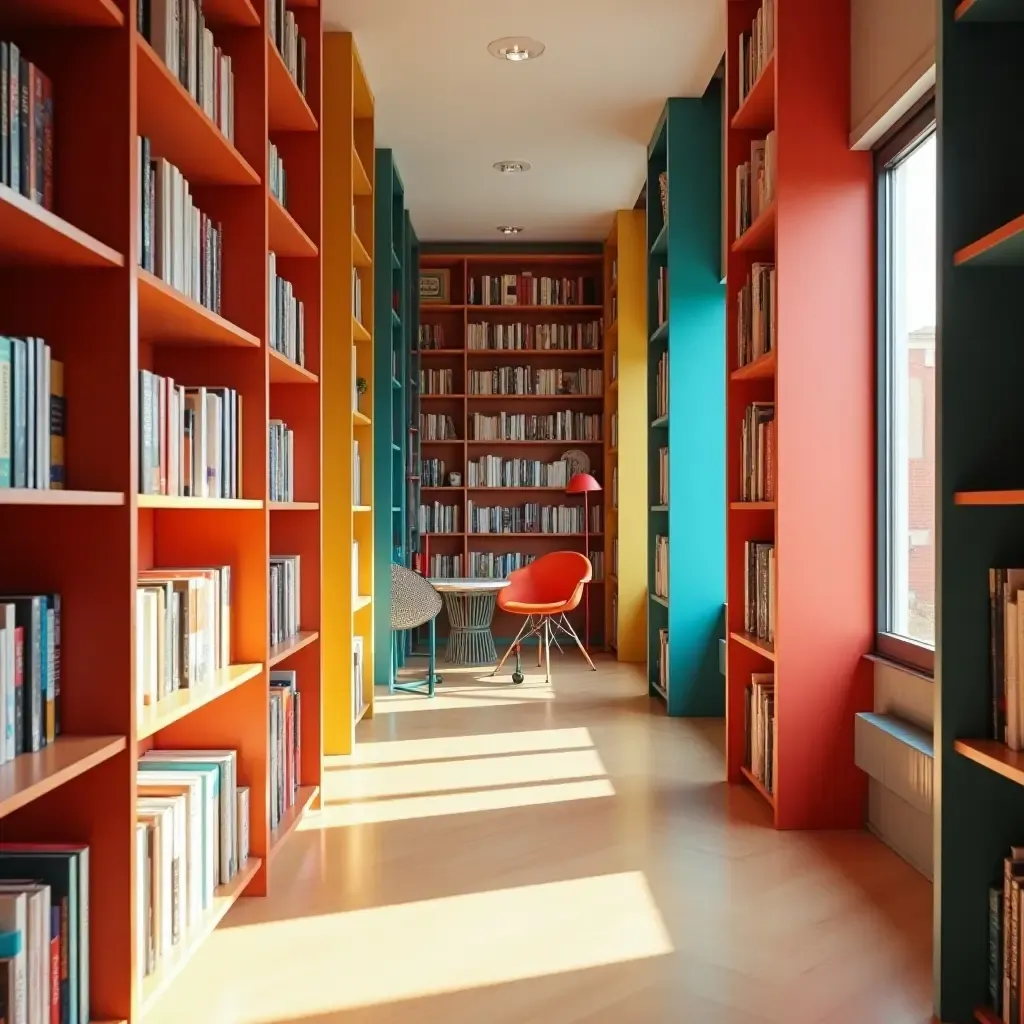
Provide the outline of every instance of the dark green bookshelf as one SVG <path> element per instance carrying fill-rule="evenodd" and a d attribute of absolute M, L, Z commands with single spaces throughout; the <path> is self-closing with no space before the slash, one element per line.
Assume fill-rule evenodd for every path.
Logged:
<path fill-rule="evenodd" d="M 1024 844 L 1024 774 L 1021 757 L 993 739 L 988 568 L 1024 566 L 1024 506 L 1018 489 L 1024 487 L 1024 446 L 1020 442 L 1020 381 L 1024 375 L 1024 346 L 1021 342 L 1022 234 L 1024 207 L 1024 142 L 1024 33 L 1021 5 L 992 0 L 941 0 L 937 52 L 938 270 L 937 323 L 937 563 L 935 803 L 935 1013 L 947 1024 L 966 1024 L 987 1000 L 989 961 L 987 886 L 999 878 L 1010 844 Z M 962 493 L 985 490 L 985 497 Z"/>
<path fill-rule="evenodd" d="M 648 148 L 647 200 L 648 404 L 648 677 L 651 693 L 665 700 L 670 715 L 723 716 L 725 705 L 718 646 L 724 635 L 726 467 L 725 444 L 725 290 L 721 277 L 722 98 L 720 83 L 715 79 L 703 97 L 669 99 Z M 668 536 L 668 597 L 655 593 L 657 536 Z M 664 353 L 668 353 L 668 409 L 657 413 L 657 368 Z M 659 688 L 660 632 L 668 629 L 668 690 Z M 659 452 L 666 447 L 672 452 L 668 462 L 668 503 L 659 494 Z M 663 323 L 658 316 L 659 275 L 663 267 L 668 273 L 667 313 Z M 662 214 L 659 177 L 667 171 L 667 217 Z"/>

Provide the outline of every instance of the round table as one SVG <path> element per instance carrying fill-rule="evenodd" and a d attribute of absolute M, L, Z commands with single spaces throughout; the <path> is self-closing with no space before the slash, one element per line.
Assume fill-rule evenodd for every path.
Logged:
<path fill-rule="evenodd" d="M 509 585 L 509 580 L 493 578 L 430 578 L 429 583 L 443 595 L 450 624 L 450 628 L 445 655 L 445 663 L 463 665 L 482 665 L 497 662 L 497 654 L 490 628 L 498 592 Z"/>

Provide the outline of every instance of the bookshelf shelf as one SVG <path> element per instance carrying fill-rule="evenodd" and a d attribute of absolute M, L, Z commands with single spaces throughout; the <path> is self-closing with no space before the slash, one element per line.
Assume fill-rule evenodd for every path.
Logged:
<path fill-rule="evenodd" d="M 733 252 L 763 252 L 773 250 L 775 244 L 776 204 L 773 200 L 740 236 L 733 242 L 731 247 Z"/>
<path fill-rule="evenodd" d="M 1002 743 L 994 740 L 956 740 L 953 745 L 953 749 L 962 756 L 1019 785 L 1024 786 L 1024 752 L 1014 751 Z"/>
<path fill-rule="evenodd" d="M 271 132 L 316 132 L 318 127 L 316 118 L 298 85 L 292 77 L 274 41 L 267 37 L 268 99 L 269 128 Z"/>
<path fill-rule="evenodd" d="M 319 382 L 317 375 L 308 369 L 299 365 L 280 352 L 274 349 L 270 349 L 270 383 L 287 384 L 310 384 L 315 385 Z"/>
<path fill-rule="evenodd" d="M 372 261 L 368 251 L 356 231 L 353 231 L 353 259 L 355 267 L 368 268 L 372 267 Z"/>
<path fill-rule="evenodd" d="M 741 772 L 745 778 L 751 785 L 767 802 L 774 810 L 775 804 L 775 799 L 771 792 L 768 791 L 763 784 L 750 770 L 743 766 Z"/>
<path fill-rule="evenodd" d="M 955 8 L 954 18 L 957 22 L 1017 22 L 1024 21 L 1024 12 L 1015 0 L 962 0 Z"/>
<path fill-rule="evenodd" d="M 732 632 L 729 637 L 734 641 L 755 652 L 771 661 L 775 661 L 774 645 L 766 641 L 759 639 L 756 635 L 743 632 Z"/>
<path fill-rule="evenodd" d="M 364 413 L 358 410 L 353 410 L 352 414 L 352 418 L 355 424 L 366 427 L 372 426 L 372 419 Z"/>
<path fill-rule="evenodd" d="M 353 191 L 355 195 L 366 196 L 371 196 L 373 191 L 370 180 L 362 161 L 361 157 L 357 151 L 353 150 Z"/>
<path fill-rule="evenodd" d="M 179 690 L 154 704 L 145 707 L 138 712 L 136 733 L 137 739 L 145 739 L 168 727 L 198 709 L 214 701 L 264 672 L 262 663 L 232 665 L 218 671 L 213 678 L 204 684 Z"/>
<path fill-rule="evenodd" d="M 281 257 L 316 257 L 318 253 L 317 247 L 282 203 L 272 194 L 268 194 L 269 232 L 269 248 Z"/>
<path fill-rule="evenodd" d="M 1024 266 L 1024 214 L 1021 214 L 970 244 L 956 251 L 954 255 L 955 266 L 971 265 L 978 266 Z"/>
<path fill-rule="evenodd" d="M 775 56 L 773 52 L 769 57 L 757 79 L 753 84 L 743 102 L 731 120 L 731 127 L 735 130 L 758 132 L 766 132 L 774 126 L 775 110 Z"/>
<path fill-rule="evenodd" d="M 974 1016 L 978 1024 L 1004 1024 L 1003 1020 L 991 1010 L 987 1008 L 979 1008 L 975 1010 Z"/>
<path fill-rule="evenodd" d="M 73 267 L 120 267 L 124 265 L 124 256 L 56 215 L 4 185 L 0 185 L 0 262 Z"/>
<path fill-rule="evenodd" d="M 247 28 L 259 26 L 259 18 L 251 0 L 204 0 L 203 11 L 207 24 L 214 28 L 223 27 L 242 27 Z"/>
<path fill-rule="evenodd" d="M 151 139 L 154 150 L 177 166 L 191 185 L 259 185 L 260 177 L 213 121 L 205 113 L 142 35 L 135 32 L 137 61 L 138 131 Z"/>
<path fill-rule="evenodd" d="M 139 339 L 146 342 L 164 345 L 198 345 L 259 348 L 261 343 L 259 338 L 237 326 L 222 316 L 204 307 L 142 268 L 137 268 L 138 282 L 138 297 Z"/>
<path fill-rule="evenodd" d="M 1024 490 L 989 490 L 985 491 L 974 491 L 954 492 L 954 504 L 964 506 L 1011 506 L 1024 505 Z"/>
<path fill-rule="evenodd" d="M 650 596 L 650 600 L 662 606 L 667 609 L 669 608 L 669 602 L 667 598 L 660 595 L 654 594 L 653 593 L 648 596 Z"/>
<path fill-rule="evenodd" d="M 137 508 L 142 509 L 171 510 L 185 511 L 208 510 L 241 511 L 264 509 L 263 499 L 233 499 L 193 497 L 157 494 L 139 494 L 137 498 Z"/>
<path fill-rule="evenodd" d="M 144 979 L 141 993 L 140 1012 L 143 1016 L 153 1007 L 243 893 L 263 864 L 261 858 L 250 858 L 229 883 L 216 889 L 212 906 L 197 925 L 188 931 L 178 944 L 165 954 L 155 971 Z"/>
<path fill-rule="evenodd" d="M 318 631 L 300 631 L 299 633 L 276 645 L 272 645 L 269 649 L 267 662 L 268 668 L 273 667 L 289 658 L 311 644 L 318 640 L 320 635 Z"/>
<path fill-rule="evenodd" d="M 603 306 L 591 304 L 581 304 L 577 305 L 565 304 L 536 305 L 496 304 L 468 304 L 464 307 L 460 306 L 468 311 L 470 316 L 477 312 L 484 312 L 488 313 L 501 312 L 506 313 L 510 312 L 574 314 L 583 312 L 598 313 L 603 312 Z M 437 309 L 437 306 L 431 306 L 430 309 Z"/>
<path fill-rule="evenodd" d="M 0 818 L 6 817 L 125 750 L 126 737 L 90 737 L 62 736 L 36 753 L 21 754 L 0 767 Z"/>
<path fill-rule="evenodd" d="M 319 794 L 319 786 L 306 786 L 299 788 L 295 795 L 295 803 L 287 810 L 276 828 L 272 831 L 269 849 L 269 858 L 273 859 L 277 852 L 282 848 L 284 841 L 296 828 Z"/>
<path fill-rule="evenodd" d="M 4 18 L 12 24 L 37 26 L 120 28 L 124 25 L 124 17 L 114 0 L 5 0 Z"/>
<path fill-rule="evenodd" d="M 269 502 L 268 504 L 271 511 L 318 511 L 320 507 L 318 502 L 289 501 L 287 502 Z"/>
<path fill-rule="evenodd" d="M 665 223 L 654 240 L 650 247 L 650 251 L 652 255 L 664 254 L 667 248 L 668 230 L 668 224 Z"/>
<path fill-rule="evenodd" d="M 484 447 L 556 447 L 564 450 L 567 446 L 582 448 L 602 447 L 605 443 L 601 441 L 530 440 L 532 441 L 508 440 L 480 441 L 471 439 L 463 443 L 469 446 Z M 447 441 L 433 442 L 425 442 L 425 444 L 445 444 L 452 443 Z"/>
<path fill-rule="evenodd" d="M 370 342 L 372 337 L 369 331 L 361 322 L 353 318 L 353 328 L 354 340 L 360 342 Z"/>
<path fill-rule="evenodd" d="M 734 381 L 771 379 L 775 377 L 776 367 L 776 351 L 772 350 L 759 358 L 733 371 L 730 375 L 730 379 Z"/>
<path fill-rule="evenodd" d="M 657 327 L 650 335 L 650 344 L 655 345 L 667 340 L 669 328 L 669 323 L 667 319 Z"/>
<path fill-rule="evenodd" d="M 50 490 L 19 488 L 0 488 L 0 505 L 115 506 L 124 505 L 126 500 L 124 492 L 64 490 Z"/>
<path fill-rule="evenodd" d="M 775 503 L 767 501 L 738 501 L 729 503 L 730 510 L 741 511 L 767 511 L 775 509 Z"/>
<path fill-rule="evenodd" d="M 357 505 L 352 507 L 352 511 L 355 513 L 367 513 L 372 511 L 372 506 L 368 505 Z"/>
<path fill-rule="evenodd" d="M 358 595 L 353 600 L 354 611 L 358 612 L 366 608 L 371 606 L 373 598 L 369 595 Z"/>

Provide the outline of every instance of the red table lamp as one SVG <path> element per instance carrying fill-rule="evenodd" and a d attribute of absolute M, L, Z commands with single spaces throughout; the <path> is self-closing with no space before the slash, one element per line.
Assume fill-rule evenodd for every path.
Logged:
<path fill-rule="evenodd" d="M 571 476 L 566 489 L 567 494 L 584 494 L 584 539 L 585 548 L 584 553 L 589 559 L 589 493 L 601 491 L 602 487 L 590 473 L 580 472 Z M 585 604 L 585 628 L 584 647 L 589 651 L 589 586 L 585 586 L 584 598 Z"/>

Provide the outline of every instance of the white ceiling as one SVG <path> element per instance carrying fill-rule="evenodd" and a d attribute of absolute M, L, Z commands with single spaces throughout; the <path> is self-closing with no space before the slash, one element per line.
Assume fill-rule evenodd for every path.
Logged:
<path fill-rule="evenodd" d="M 376 143 L 394 149 L 418 236 L 425 241 L 498 241 L 497 224 L 523 225 L 526 230 L 519 242 L 602 239 L 609 229 L 612 210 L 632 207 L 644 181 L 646 145 L 667 97 L 702 95 L 724 52 L 724 0 L 324 0 L 326 31 L 352 31 L 376 102 Z M 539 59 L 518 64 L 496 59 L 487 52 L 488 42 L 505 36 L 527 36 L 545 43 L 546 51 Z M 510 159 L 530 161 L 534 169 L 523 175 L 500 175 L 491 164 Z"/>

